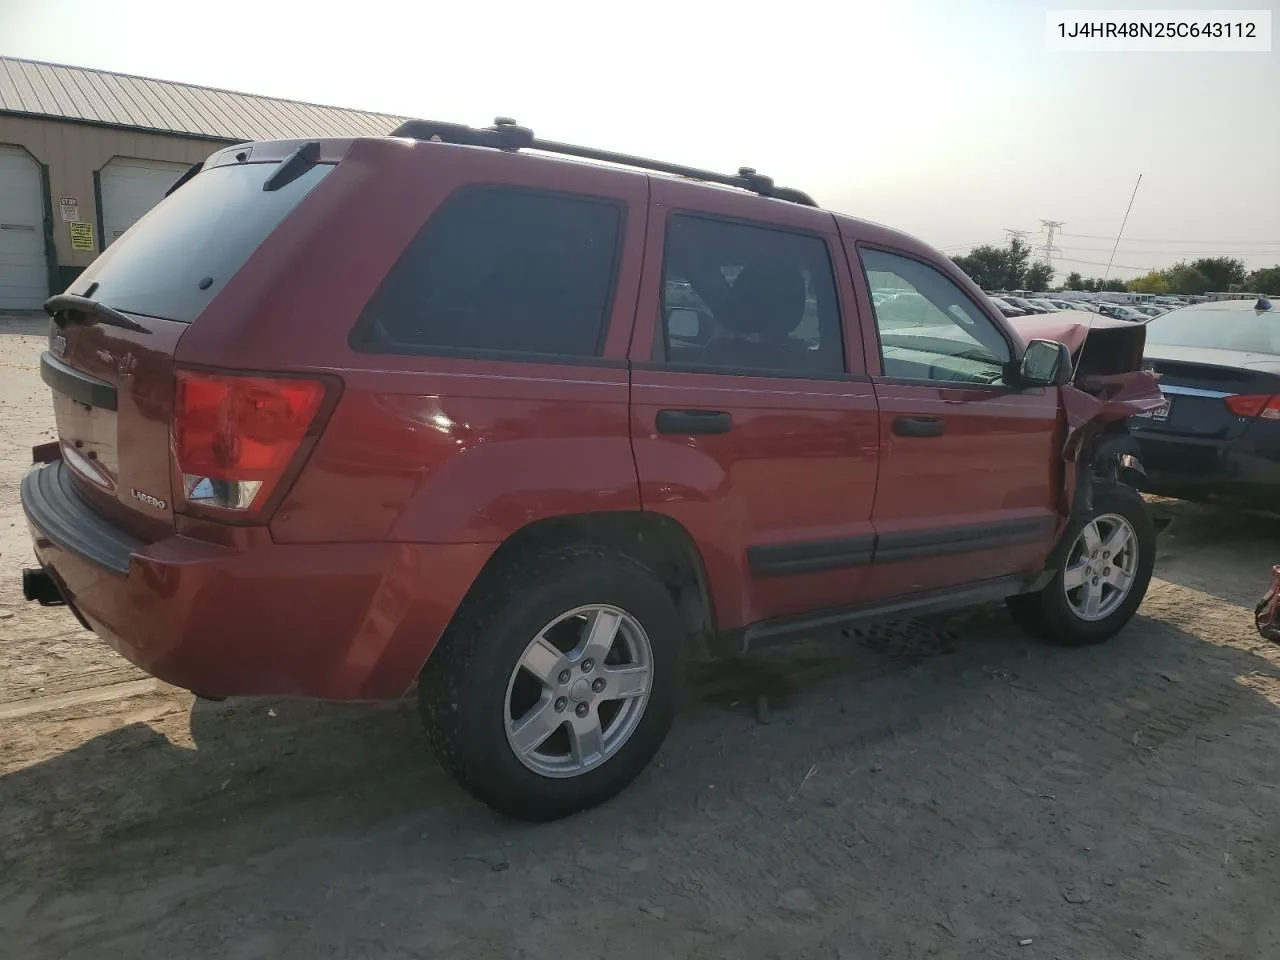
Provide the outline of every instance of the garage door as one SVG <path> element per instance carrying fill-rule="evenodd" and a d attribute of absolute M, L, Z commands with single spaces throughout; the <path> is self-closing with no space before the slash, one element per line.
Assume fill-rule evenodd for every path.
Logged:
<path fill-rule="evenodd" d="M 44 204 L 40 168 L 30 155 L 18 148 L 0 145 L 0 310 L 19 310 L 38 309 L 48 296 L 48 280 L 44 226 Z"/>
<path fill-rule="evenodd" d="M 137 159 L 114 158 L 100 171 L 99 180 L 102 209 L 103 247 L 108 246 L 162 199 L 166 191 L 187 169 L 189 165 Z"/>

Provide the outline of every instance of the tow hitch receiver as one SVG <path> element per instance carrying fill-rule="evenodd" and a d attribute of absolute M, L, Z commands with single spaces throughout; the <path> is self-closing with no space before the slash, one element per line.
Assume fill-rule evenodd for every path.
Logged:
<path fill-rule="evenodd" d="M 22 572 L 22 585 L 24 598 L 28 601 L 35 601 L 45 606 L 60 605 L 65 602 L 55 581 L 44 568 L 24 568 Z"/>

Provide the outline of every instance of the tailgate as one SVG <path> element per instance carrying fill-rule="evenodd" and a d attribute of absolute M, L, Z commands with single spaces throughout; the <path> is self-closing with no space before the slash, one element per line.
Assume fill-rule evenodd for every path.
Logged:
<path fill-rule="evenodd" d="M 49 348 L 41 358 L 41 373 L 52 392 L 58 436 L 64 461 L 75 475 L 80 492 L 93 506 L 125 528 L 145 537 L 161 537 L 173 527 L 169 432 L 173 398 L 173 352 L 188 324 L 134 315 L 139 331 L 88 322 L 51 323 Z"/>

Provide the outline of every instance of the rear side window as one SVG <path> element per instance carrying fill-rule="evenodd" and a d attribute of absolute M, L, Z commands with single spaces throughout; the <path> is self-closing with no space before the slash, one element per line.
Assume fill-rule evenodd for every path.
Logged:
<path fill-rule="evenodd" d="M 731 373 L 800 377 L 839 374 L 845 370 L 837 292 L 826 242 L 819 237 L 698 215 L 671 215 L 666 234 L 660 349 L 668 364 Z"/>
<path fill-rule="evenodd" d="M 601 353 L 611 301 L 623 216 L 618 203 L 507 187 L 482 187 L 465 190 L 445 203 L 407 247 L 364 312 L 351 341 L 357 349 L 373 352 L 570 357 L 594 357 Z"/>
<path fill-rule="evenodd" d="M 92 298 L 120 311 L 191 323 L 301 200 L 335 168 L 329 164 L 316 165 L 274 191 L 263 191 L 264 182 L 279 167 L 276 163 L 224 165 L 203 171 L 155 206 L 110 246 L 72 285 L 71 292 L 82 293 L 93 283 L 99 284 Z"/>

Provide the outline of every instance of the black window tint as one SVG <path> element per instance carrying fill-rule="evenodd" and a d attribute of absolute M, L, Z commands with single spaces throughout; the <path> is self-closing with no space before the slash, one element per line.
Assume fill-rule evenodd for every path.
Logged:
<path fill-rule="evenodd" d="M 843 372 L 844 364 L 840 316 L 833 273 L 826 243 L 817 237 L 691 215 L 672 215 L 667 226 L 662 311 L 662 348 L 669 364 L 797 376 Z"/>
<path fill-rule="evenodd" d="M 260 245 L 317 184 L 335 168 L 331 165 L 315 165 L 275 191 L 263 191 L 263 184 L 280 166 L 271 162 L 220 166 L 203 171 L 151 209 L 86 269 L 68 290 L 81 294 L 96 282 L 93 298 L 119 310 L 188 323 L 195 319 Z"/>
<path fill-rule="evenodd" d="M 621 208 L 608 202 L 499 187 L 468 189 L 445 203 L 408 246 L 368 306 L 355 339 L 361 348 L 470 354 L 480 352 L 582 357 L 599 355 L 604 340 L 622 220 Z"/>
<path fill-rule="evenodd" d="M 885 375 L 897 378 L 954 382 L 995 383 L 1000 381 L 1011 356 L 1009 345 L 993 322 L 957 284 L 933 267 L 911 258 L 874 250 L 863 250 L 861 255 L 873 302 Z"/>

